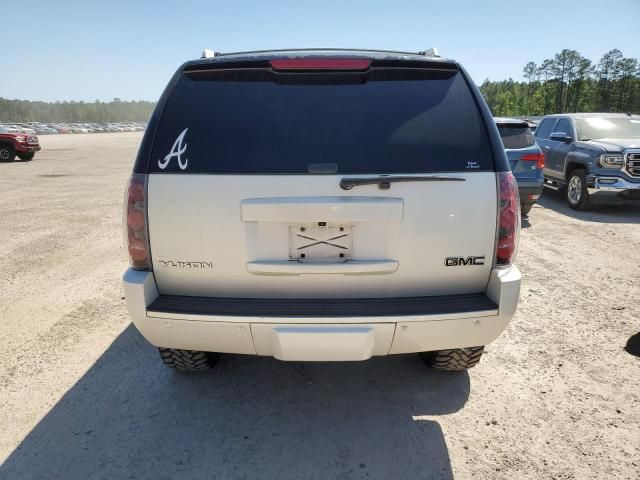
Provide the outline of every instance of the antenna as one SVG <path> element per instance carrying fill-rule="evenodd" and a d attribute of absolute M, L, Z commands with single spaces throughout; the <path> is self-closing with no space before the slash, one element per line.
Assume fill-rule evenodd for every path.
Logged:
<path fill-rule="evenodd" d="M 423 56 L 440 58 L 440 55 L 437 49 L 438 48 L 431 48 L 426 50 L 418 52 L 419 55 L 423 55 Z"/>
<path fill-rule="evenodd" d="M 220 55 L 220 53 L 210 49 L 204 49 L 201 55 L 200 59 L 212 58 Z"/>

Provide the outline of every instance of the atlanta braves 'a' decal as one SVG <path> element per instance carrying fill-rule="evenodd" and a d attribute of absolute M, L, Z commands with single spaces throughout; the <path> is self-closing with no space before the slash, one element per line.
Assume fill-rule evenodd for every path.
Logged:
<path fill-rule="evenodd" d="M 172 158 L 176 157 L 180 169 L 183 170 L 187 169 L 188 159 L 186 158 L 182 159 L 182 156 L 185 152 L 187 148 L 188 144 L 183 144 L 183 140 L 189 128 L 185 128 L 180 134 L 175 141 L 169 154 L 164 157 L 164 159 L 158 159 L 158 165 L 160 169 L 165 169 L 168 165 Z"/>

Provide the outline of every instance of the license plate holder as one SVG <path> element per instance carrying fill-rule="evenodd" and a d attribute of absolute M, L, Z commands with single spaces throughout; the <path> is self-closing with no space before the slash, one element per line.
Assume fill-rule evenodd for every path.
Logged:
<path fill-rule="evenodd" d="M 342 262 L 351 259 L 352 249 L 352 227 L 348 225 L 328 225 L 323 222 L 313 224 L 295 225 L 289 226 L 289 253 L 290 259 L 302 262 Z"/>

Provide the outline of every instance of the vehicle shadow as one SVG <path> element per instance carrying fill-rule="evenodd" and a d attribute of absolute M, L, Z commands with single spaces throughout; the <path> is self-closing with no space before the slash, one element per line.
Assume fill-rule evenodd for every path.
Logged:
<path fill-rule="evenodd" d="M 593 205 L 589 211 L 577 211 L 570 208 L 567 204 L 562 192 L 551 188 L 545 187 L 542 195 L 538 201 L 539 205 L 571 217 L 586 221 L 602 223 L 617 223 L 640 224 L 640 206 L 627 204 L 623 205 Z"/>
<path fill-rule="evenodd" d="M 628 340 L 624 348 L 626 352 L 636 357 L 640 357 L 640 332 L 631 336 Z"/>
<path fill-rule="evenodd" d="M 0 468 L 0 479 L 46 478 L 51 479 L 135 478 L 264 478 L 268 479 L 347 478 L 453 478 L 446 443 L 438 421 L 414 417 L 447 414 L 462 409 L 469 395 L 470 383 L 468 373 L 449 374 L 427 370 L 417 355 L 395 356 L 354 363 L 286 363 L 266 358 L 227 355 L 210 373 L 184 374 L 163 367 L 156 352 L 131 325 L 120 335 L 90 370 L 73 386 L 28 435 Z"/>

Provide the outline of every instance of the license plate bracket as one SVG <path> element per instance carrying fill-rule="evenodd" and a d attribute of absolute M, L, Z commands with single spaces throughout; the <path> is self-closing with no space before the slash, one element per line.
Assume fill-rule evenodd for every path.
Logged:
<path fill-rule="evenodd" d="M 327 224 L 323 221 L 313 224 L 295 225 L 289 226 L 289 253 L 290 259 L 302 262 L 342 262 L 351 259 L 352 253 L 352 227 L 348 225 Z"/>

